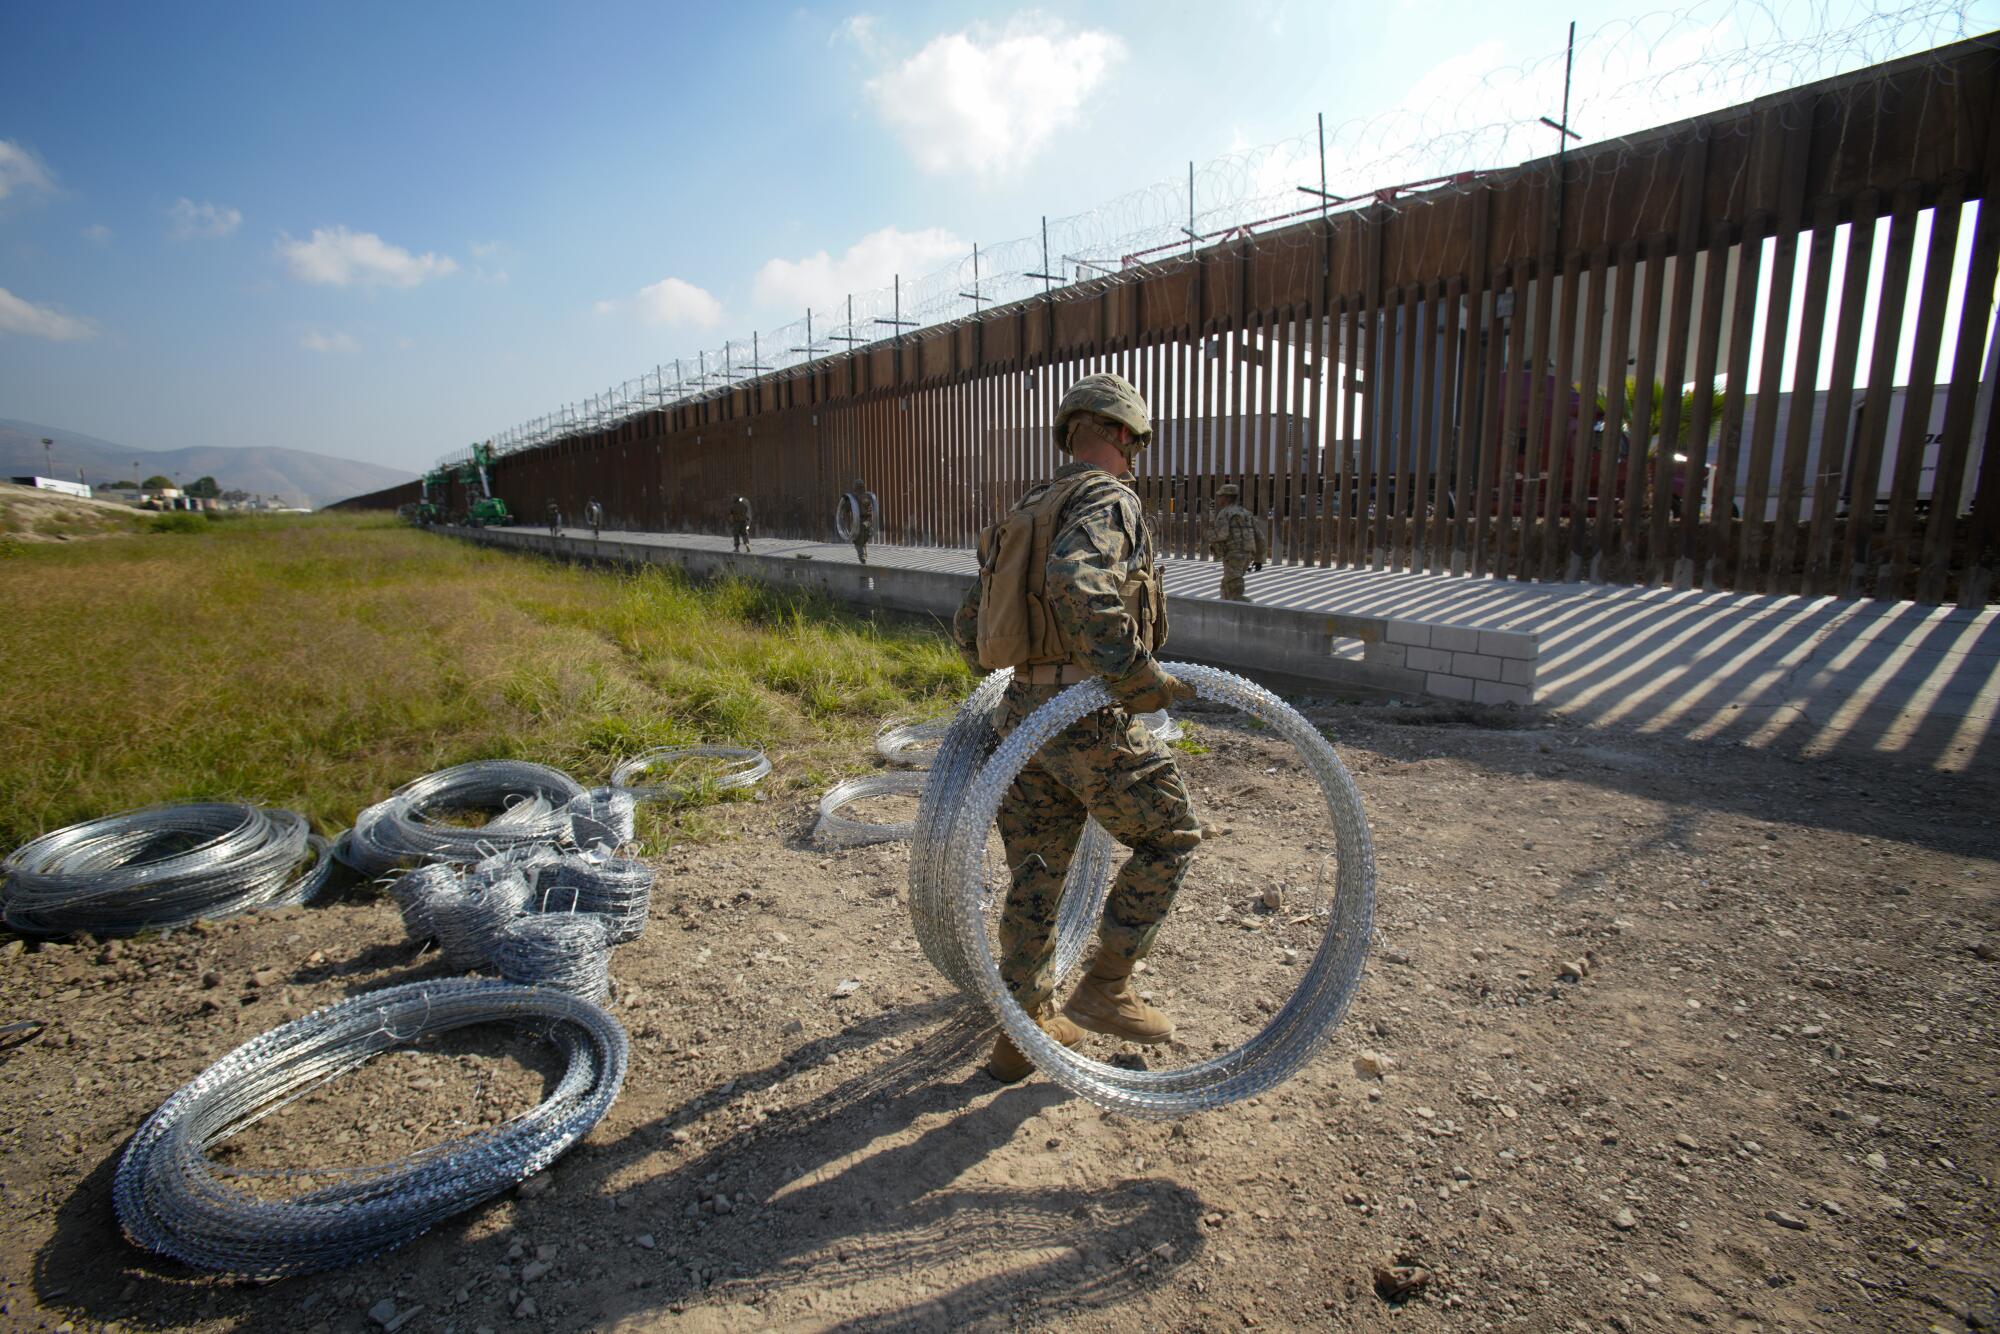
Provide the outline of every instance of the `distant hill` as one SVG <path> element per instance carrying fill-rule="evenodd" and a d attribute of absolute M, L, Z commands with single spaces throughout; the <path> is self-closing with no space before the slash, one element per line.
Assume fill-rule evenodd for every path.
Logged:
<path fill-rule="evenodd" d="M 204 475 L 213 476 L 221 488 L 284 498 L 287 503 L 315 508 L 350 496 L 370 492 L 412 480 L 416 474 L 387 467 L 282 447 L 200 447 L 162 451 L 143 450 L 75 432 L 16 420 L 0 419 L 0 477 L 50 472 L 41 441 L 44 436 L 55 440 L 53 473 L 66 480 L 74 480 L 80 467 L 91 485 L 158 474 L 191 482 Z M 141 476 L 131 477 L 135 460 Z"/>

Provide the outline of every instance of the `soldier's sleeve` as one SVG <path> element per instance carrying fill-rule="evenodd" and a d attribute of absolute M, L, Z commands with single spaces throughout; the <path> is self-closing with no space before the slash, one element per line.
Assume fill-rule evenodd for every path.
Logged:
<path fill-rule="evenodd" d="M 976 672 L 983 671 L 977 648 L 977 628 L 981 597 L 981 579 L 975 575 L 952 621 L 951 631 L 954 642 L 962 658 Z"/>
<path fill-rule="evenodd" d="M 1137 629 L 1125 609 L 1119 591 L 1124 573 L 1137 551 L 1141 519 L 1136 506 L 1121 488 L 1089 487 L 1072 501 L 1064 522 L 1052 540 L 1045 576 L 1045 592 L 1055 618 L 1077 661 L 1112 682 L 1116 694 L 1122 681 L 1159 672 L 1140 644 Z"/>

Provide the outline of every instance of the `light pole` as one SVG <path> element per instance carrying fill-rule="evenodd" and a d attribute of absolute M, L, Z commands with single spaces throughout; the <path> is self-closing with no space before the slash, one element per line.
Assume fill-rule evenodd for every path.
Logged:
<path fill-rule="evenodd" d="M 41 441 L 45 449 L 45 464 L 48 476 L 53 479 L 54 475 L 52 456 L 53 439 L 48 437 L 42 437 Z"/>

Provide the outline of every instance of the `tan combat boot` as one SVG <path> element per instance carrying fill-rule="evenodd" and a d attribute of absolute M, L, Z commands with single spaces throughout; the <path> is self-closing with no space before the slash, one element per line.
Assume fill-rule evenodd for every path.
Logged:
<path fill-rule="evenodd" d="M 986 1072 L 1002 1084 L 1012 1084 L 1024 1078 L 1035 1069 L 1033 1063 L 1022 1054 L 1004 1031 L 998 1036 Z M 1036 1025 L 1054 1041 L 1066 1048 L 1074 1048 L 1082 1041 L 1084 1033 L 1060 1014 L 1051 1003 L 1045 1003 L 1036 1014 Z"/>
<path fill-rule="evenodd" d="M 1156 1044 L 1170 1040 L 1174 1031 L 1173 1022 L 1157 1009 L 1141 1000 L 1129 981 L 1133 963 L 1099 954 L 1067 1003 L 1063 1011 L 1083 1029 L 1141 1044 Z"/>

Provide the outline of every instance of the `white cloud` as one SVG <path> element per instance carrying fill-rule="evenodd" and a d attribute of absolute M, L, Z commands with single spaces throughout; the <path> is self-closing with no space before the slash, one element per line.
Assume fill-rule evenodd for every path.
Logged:
<path fill-rule="evenodd" d="M 307 350 L 323 353 L 356 353 L 360 347 L 359 342 L 346 332 L 310 329 L 301 337 L 300 346 Z"/>
<path fill-rule="evenodd" d="M 14 141 L 0 139 L 0 201 L 16 194 L 42 196 L 52 195 L 56 189 L 52 173 L 33 151 Z"/>
<path fill-rule="evenodd" d="M 518 253 L 501 241 L 473 242 L 469 247 L 472 258 L 476 261 L 472 268 L 472 276 L 476 281 L 498 285 L 507 283 L 511 277 L 508 266 Z"/>
<path fill-rule="evenodd" d="M 113 233 L 111 228 L 101 223 L 95 223 L 82 230 L 81 235 L 86 239 L 99 244 L 106 244 L 111 240 Z"/>
<path fill-rule="evenodd" d="M 234 232 L 242 222 L 242 213 L 233 207 L 219 206 L 207 201 L 197 204 L 187 197 L 181 197 L 167 211 L 172 224 L 171 237 L 176 240 L 223 238 Z"/>
<path fill-rule="evenodd" d="M 916 54 L 868 82 L 865 89 L 884 122 L 899 135 L 921 168 L 938 173 L 966 170 L 986 176 L 1005 175 L 1025 165 L 1058 131 L 1076 122 L 1087 99 L 1126 52 L 1122 40 L 1099 30 L 1072 31 L 1060 20 L 1030 12 L 1016 17 L 998 32 L 982 24 L 934 38 Z M 865 27 L 858 39 L 870 50 L 872 27 Z"/>
<path fill-rule="evenodd" d="M 308 283 L 341 286 L 358 284 L 371 286 L 414 287 L 429 279 L 448 276 L 459 269 L 455 260 L 429 251 L 419 255 L 385 241 L 374 233 L 352 232 L 343 226 L 314 229 L 310 240 L 295 240 L 286 235 L 278 242 L 278 253 L 287 260 L 295 278 Z"/>
<path fill-rule="evenodd" d="M 971 245 L 941 227 L 909 232 L 890 226 L 862 237 L 836 260 L 825 250 L 794 260 L 774 258 L 764 263 L 754 278 L 753 293 L 758 301 L 787 310 L 834 307 L 849 295 L 889 287 L 899 273 L 907 278 L 926 274 L 946 262 L 969 254 Z"/>
<path fill-rule="evenodd" d="M 599 314 L 611 314 L 628 310 L 648 324 L 661 325 L 685 324 L 707 329 L 718 324 L 723 316 L 720 302 L 706 290 L 678 278 L 668 277 L 642 288 L 631 298 L 599 300 L 594 307 Z"/>
<path fill-rule="evenodd" d="M 18 296 L 0 286 L 0 333 L 10 333 L 56 341 L 77 341 L 93 337 L 97 330 L 89 321 L 66 314 L 50 306 L 39 305 Z"/>

